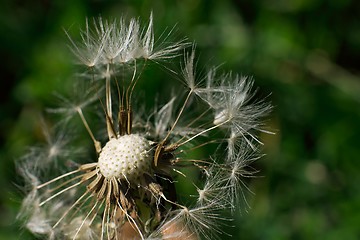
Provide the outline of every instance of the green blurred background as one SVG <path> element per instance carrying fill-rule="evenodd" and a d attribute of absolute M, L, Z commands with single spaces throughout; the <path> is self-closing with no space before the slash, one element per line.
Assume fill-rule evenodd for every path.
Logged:
<path fill-rule="evenodd" d="M 200 54 L 198 66 L 223 64 L 222 69 L 253 76 L 259 89 L 259 96 L 268 96 L 275 108 L 266 123 L 277 135 L 261 135 L 266 156 L 256 163 L 262 177 L 250 181 L 250 187 L 255 194 L 248 197 L 251 207 L 250 212 L 237 215 L 232 229 L 232 239 L 360 239 L 360 149 L 359 144 L 360 126 L 360 1 L 352 0 L 245 0 L 183 0 L 159 1 L 43 0 L 39 1 L 1 0 L 0 5 L 0 54 L 1 58 L 0 155 L 0 239 L 32 239 L 15 219 L 21 200 L 21 178 L 17 176 L 14 161 L 24 153 L 28 145 L 32 145 L 42 139 L 39 118 L 54 99 L 53 91 L 62 91 L 74 72 L 71 54 L 66 45 L 67 41 L 63 28 L 78 36 L 79 25 L 84 26 L 85 17 L 140 17 L 145 23 L 153 10 L 155 29 L 158 34 L 176 25 L 175 39 L 185 36 L 191 41 L 195 41 Z"/>

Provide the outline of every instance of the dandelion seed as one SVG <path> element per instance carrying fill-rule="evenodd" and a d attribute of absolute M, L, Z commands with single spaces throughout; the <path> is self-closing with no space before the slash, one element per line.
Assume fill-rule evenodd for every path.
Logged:
<path fill-rule="evenodd" d="M 262 128 L 261 122 L 259 120 L 269 113 L 272 106 L 262 101 L 249 103 L 255 94 L 250 92 L 253 85 L 253 80 L 246 77 L 241 77 L 237 75 L 233 78 L 231 73 L 222 75 L 218 78 L 216 76 L 215 69 L 211 69 L 207 76 L 207 86 L 204 88 L 199 88 L 195 91 L 197 95 L 207 102 L 214 112 L 214 118 L 213 123 L 229 130 L 230 130 L 229 147 L 230 150 L 235 148 L 235 143 L 242 139 L 248 142 L 249 145 L 255 150 L 256 146 L 251 142 L 255 141 L 261 144 L 254 132 L 259 131 L 270 133 Z M 234 152 L 229 155 L 231 156 L 236 152 Z"/>
<path fill-rule="evenodd" d="M 19 169 L 28 185 L 19 218 L 24 219 L 25 225 L 32 233 L 54 239 L 106 239 L 110 240 L 131 239 L 212 239 L 224 233 L 220 226 L 231 220 L 223 211 L 233 212 L 247 187 L 243 180 L 255 173 L 247 166 L 255 159 L 256 145 L 260 143 L 256 135 L 256 130 L 261 130 L 260 120 L 270 109 L 269 105 L 262 103 L 250 103 L 253 81 L 237 76 L 232 79 L 231 74 L 216 76 L 214 68 L 208 72 L 205 87 L 196 74 L 195 63 L 195 50 L 182 50 L 188 45 L 182 41 L 166 45 L 165 40 L 158 47 L 153 28 L 152 13 L 148 25 L 142 28 L 139 20 L 133 19 L 127 25 L 124 19 L 109 21 L 98 18 L 91 26 L 86 20 L 86 27 L 80 34 L 83 42 L 77 43 L 69 36 L 72 51 L 81 63 L 91 70 L 81 77 L 93 81 L 84 80 L 91 86 L 85 91 L 75 91 L 80 97 L 73 101 L 61 96 L 62 106 L 50 110 L 62 117 L 56 129 L 80 123 L 88 136 L 73 136 L 62 130 L 60 136 L 53 138 L 46 132 L 48 146 L 31 151 L 19 162 Z M 155 61 L 177 57 L 184 52 L 183 70 L 179 73 L 189 90 L 170 95 L 168 101 L 148 114 L 143 112 L 145 108 L 136 104 L 134 92 L 148 61 Z M 185 205 L 179 197 L 185 194 L 178 192 L 175 182 L 187 181 L 196 188 L 197 193 L 194 205 Z M 207 147 L 215 149 L 207 154 L 197 157 L 192 153 L 200 149 L 206 151 Z M 78 156 L 78 147 L 88 149 L 89 156 Z M 193 169 L 199 176 L 193 177 L 186 174 L 184 168 Z M 98 111 L 96 115 L 89 116 L 90 109 Z M 90 140 L 92 144 L 85 146 L 89 141 L 78 141 L 83 138 Z M 39 166 L 48 166 L 39 172 Z"/>

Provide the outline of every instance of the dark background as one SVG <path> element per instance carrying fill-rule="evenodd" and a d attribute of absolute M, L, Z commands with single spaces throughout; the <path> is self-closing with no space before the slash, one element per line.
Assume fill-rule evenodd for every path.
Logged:
<path fill-rule="evenodd" d="M 15 162 L 24 152 L 28 146 L 42 140 L 40 118 L 51 103 L 54 91 L 62 91 L 74 72 L 73 57 L 68 49 L 64 28 L 76 36 L 86 17 L 139 17 L 146 22 L 153 10 L 155 30 L 158 34 L 176 25 L 175 38 L 185 37 L 197 43 L 197 49 L 200 53 L 198 65 L 221 65 L 222 69 L 253 76 L 260 95 L 268 96 L 275 107 L 266 124 L 277 134 L 261 136 L 266 156 L 256 163 L 262 177 L 250 181 L 250 187 L 255 194 L 248 197 L 251 208 L 248 212 L 237 216 L 232 230 L 233 239 L 360 239 L 360 173 L 359 169 L 360 101 L 360 2 L 355 0 L 279 0 L 238 1 L 222 0 L 122 1 L 80 0 L 76 1 L 50 0 L 37 1 L 1 0 L 0 5 L 0 74 L 1 78 L 0 95 L 0 239 L 25 239 L 29 236 L 15 219 L 21 200 L 21 178 L 16 174 Z M 156 86 L 148 84 L 148 92 L 156 92 Z"/>

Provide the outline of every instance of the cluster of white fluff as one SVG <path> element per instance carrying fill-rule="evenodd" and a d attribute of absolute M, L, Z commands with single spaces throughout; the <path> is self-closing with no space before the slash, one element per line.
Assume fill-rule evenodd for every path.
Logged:
<path fill-rule="evenodd" d="M 81 64 L 90 67 L 99 67 L 110 64 L 128 64 L 139 59 L 155 60 L 172 58 L 179 54 L 179 50 L 183 48 L 184 44 L 184 40 L 179 42 L 161 46 L 156 49 L 154 47 L 155 42 L 153 28 L 153 19 L 151 14 L 147 28 L 141 28 L 139 20 L 131 19 L 129 24 L 127 26 L 123 19 L 115 20 L 111 22 L 102 20 L 101 18 L 94 20 L 93 28 L 90 28 L 88 21 L 86 21 L 86 28 L 81 33 L 82 42 L 79 44 L 74 42 L 69 36 L 73 53 L 76 55 Z"/>
<path fill-rule="evenodd" d="M 54 130 L 46 130 L 46 144 L 32 148 L 19 162 L 19 170 L 27 184 L 27 195 L 24 199 L 19 216 L 34 235 L 56 239 L 212 239 L 223 234 L 222 224 L 229 224 L 230 216 L 237 211 L 240 202 L 246 202 L 244 189 L 248 190 L 245 179 L 253 176 L 256 171 L 249 165 L 259 158 L 258 147 L 261 143 L 257 136 L 260 131 L 264 131 L 261 121 L 272 107 L 263 101 L 256 101 L 252 91 L 253 79 L 233 74 L 217 74 L 215 68 L 211 68 L 205 76 L 197 76 L 195 66 L 195 50 L 184 41 L 169 44 L 166 36 L 158 45 L 153 32 L 153 19 L 151 14 L 148 26 L 142 29 L 138 20 L 132 18 L 127 25 L 125 20 L 104 21 L 100 17 L 91 26 L 87 20 L 85 29 L 81 31 L 81 41 L 77 42 L 69 36 L 71 49 L 81 64 L 88 69 L 84 77 L 89 87 L 83 91 L 77 89 L 74 100 L 59 96 L 64 105 L 51 111 L 61 115 L 60 123 L 54 125 Z M 146 113 L 139 99 L 134 102 L 133 92 L 138 91 L 135 86 L 142 79 L 140 67 L 145 68 L 148 62 L 168 59 L 179 60 L 182 69 L 175 78 L 184 80 L 185 87 L 176 89 L 175 94 L 169 94 L 169 101 L 158 106 L 154 105 L 152 111 Z M 180 201 L 184 194 L 178 191 L 177 185 L 187 181 L 195 189 L 189 197 L 194 201 Z M 75 126 L 87 130 L 88 136 L 79 135 L 67 129 Z M 83 137 L 91 139 L 93 146 L 84 146 Z M 94 132 L 93 128 L 102 124 L 102 132 Z M 89 119 L 90 109 L 99 111 Z M 192 169 L 193 174 L 185 173 Z M 171 70 L 172 76 L 177 71 Z M 191 202 L 186 206 L 183 202 Z"/>

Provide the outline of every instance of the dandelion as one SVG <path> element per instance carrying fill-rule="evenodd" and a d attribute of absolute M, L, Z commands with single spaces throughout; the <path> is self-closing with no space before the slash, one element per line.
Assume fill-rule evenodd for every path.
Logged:
<path fill-rule="evenodd" d="M 88 82 L 86 91 L 76 91 L 75 101 L 59 95 L 62 106 L 50 111 L 61 116 L 60 123 L 54 126 L 60 134 L 50 137 L 51 131 L 45 131 L 47 143 L 44 147 L 34 147 L 20 161 L 19 170 L 28 186 L 19 216 L 25 223 L 25 227 L 37 236 L 45 236 L 51 239 L 200 239 L 212 239 L 224 233 L 219 223 L 227 224 L 231 219 L 226 211 L 233 213 L 248 189 L 244 180 L 257 172 L 248 165 L 257 158 L 259 140 L 255 135 L 263 129 L 260 121 L 270 109 L 270 105 L 260 101 L 255 101 L 251 92 L 253 80 L 228 74 L 218 76 L 212 68 L 205 77 L 197 76 L 195 64 L 195 48 L 188 50 L 186 41 L 167 43 L 167 38 L 157 45 L 153 31 L 153 19 L 151 14 L 147 28 L 142 28 L 139 20 L 133 19 L 127 25 L 124 19 L 109 21 L 99 18 L 91 25 L 87 20 L 85 29 L 81 31 L 81 42 L 77 42 L 69 36 L 71 49 L 79 61 L 87 70 L 80 81 Z M 169 96 L 169 101 L 159 106 L 154 105 L 152 111 L 146 113 L 134 96 L 137 83 L 141 81 L 143 69 L 151 62 L 162 63 L 169 59 L 175 59 L 183 53 L 182 71 L 177 75 L 185 84 L 184 91 Z M 193 201 L 182 201 L 183 193 L 178 191 L 178 185 L 182 182 L 189 182 L 194 188 Z M 66 130 L 75 127 L 84 129 L 90 142 L 82 141 L 83 135 Z M 89 117 L 91 107 L 99 112 Z M 98 126 L 104 126 L 98 131 L 93 130 Z M 187 173 L 190 168 L 195 174 Z M 199 157 L 196 153 L 204 153 Z M 77 154 L 87 152 L 91 154 Z"/>

